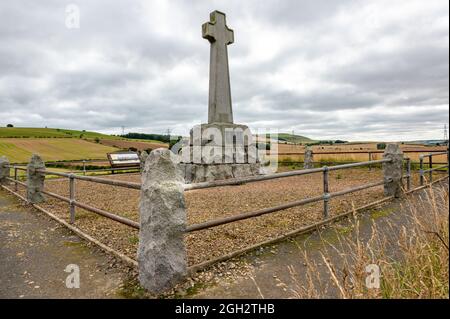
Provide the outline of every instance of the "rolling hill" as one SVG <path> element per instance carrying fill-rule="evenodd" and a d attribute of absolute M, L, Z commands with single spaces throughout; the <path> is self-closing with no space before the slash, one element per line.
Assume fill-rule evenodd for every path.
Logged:
<path fill-rule="evenodd" d="M 287 133 L 279 133 L 278 136 L 278 140 L 281 142 L 285 142 L 289 143 L 298 144 L 311 143 L 316 141 L 307 137 L 299 135 L 295 135 Z"/>
<path fill-rule="evenodd" d="M 0 138 L 82 138 L 93 139 L 97 138 L 104 139 L 122 139 L 121 137 L 109 135 L 104 134 L 95 132 L 63 129 L 55 128 L 36 128 L 14 127 L 0 127 Z"/>

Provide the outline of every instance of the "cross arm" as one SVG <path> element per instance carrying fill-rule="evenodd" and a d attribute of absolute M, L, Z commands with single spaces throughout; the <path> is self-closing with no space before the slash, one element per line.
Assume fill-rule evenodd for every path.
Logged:
<path fill-rule="evenodd" d="M 214 30 L 216 25 L 210 22 L 207 22 L 202 25 L 202 37 L 206 39 L 211 43 L 215 41 Z"/>
<path fill-rule="evenodd" d="M 226 30 L 227 28 L 226 37 L 226 43 L 227 45 L 230 44 L 234 43 L 234 32 L 231 28 L 230 30 L 227 26 Z"/>

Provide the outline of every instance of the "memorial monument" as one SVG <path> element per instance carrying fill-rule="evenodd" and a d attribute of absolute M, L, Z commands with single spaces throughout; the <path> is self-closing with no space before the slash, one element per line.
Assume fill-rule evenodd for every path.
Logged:
<path fill-rule="evenodd" d="M 258 175 L 260 170 L 256 147 L 250 129 L 245 125 L 234 123 L 233 116 L 227 46 L 234 42 L 234 32 L 226 24 L 226 17 L 224 13 L 217 11 L 210 13 L 210 21 L 202 25 L 202 36 L 210 42 L 210 65 L 209 86 L 208 123 L 194 126 L 190 133 L 190 138 L 182 148 L 182 167 L 187 183 L 209 181 Z"/>

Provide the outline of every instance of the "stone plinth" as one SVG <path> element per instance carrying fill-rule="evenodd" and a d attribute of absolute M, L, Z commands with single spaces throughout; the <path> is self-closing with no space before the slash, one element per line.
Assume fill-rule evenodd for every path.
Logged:
<path fill-rule="evenodd" d="M 185 163 L 181 163 L 180 166 L 185 177 L 185 183 L 196 183 L 208 181 L 221 180 L 233 178 L 241 178 L 251 176 L 259 175 L 260 167 L 260 163 L 232 164 L 203 164 Z"/>
<path fill-rule="evenodd" d="M 260 166 L 257 155 L 257 148 L 250 130 L 246 125 L 235 124 L 231 123 L 210 123 L 195 126 L 191 131 L 189 141 L 182 147 L 181 158 L 182 156 L 181 165 L 187 183 L 193 183 L 234 178 L 240 178 L 250 176 L 258 175 Z"/>

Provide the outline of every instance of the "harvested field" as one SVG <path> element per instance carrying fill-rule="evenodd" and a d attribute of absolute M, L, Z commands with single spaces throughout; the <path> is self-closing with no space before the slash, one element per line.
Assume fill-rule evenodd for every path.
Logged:
<path fill-rule="evenodd" d="M 191 191 L 185 193 L 188 210 L 188 224 L 198 223 L 217 218 L 246 212 L 322 194 L 322 177 L 320 173 L 309 175 L 292 177 L 237 186 L 231 186 Z M 225 225 L 192 233 L 186 236 L 189 266 L 277 236 L 321 220 L 322 216 L 322 203 L 320 202 Z M 137 221 L 139 220 L 138 213 L 139 191 L 76 180 L 76 200 Z M 138 240 L 138 232 L 131 228 L 90 212 L 77 208 L 76 226 L 111 247 L 135 259 Z M 330 172 L 330 191 L 335 191 L 382 180 L 382 172 L 378 169 L 350 169 Z M 350 210 L 353 205 L 360 206 L 382 198 L 384 189 L 381 186 L 330 200 L 331 216 Z M 47 202 L 41 205 L 68 222 L 68 204 L 49 197 Z M 68 179 L 46 180 L 46 189 L 64 196 L 68 194 Z M 137 174 L 126 174 L 107 177 L 112 179 L 139 182 L 141 177 Z M 417 185 L 418 175 L 414 174 L 414 185 Z M 23 188 L 20 193 L 24 194 Z"/>
<path fill-rule="evenodd" d="M 375 142 L 371 143 L 351 143 L 345 144 L 323 145 L 316 145 L 310 146 L 314 152 L 340 152 L 347 151 L 345 152 L 354 151 L 376 151 L 378 143 Z M 305 149 L 305 145 L 289 144 L 278 144 L 278 152 L 283 153 L 303 153 Z M 400 147 L 403 151 L 408 150 L 423 150 L 433 149 L 445 151 L 447 146 L 432 146 L 412 144 L 401 144 Z"/>
<path fill-rule="evenodd" d="M 330 162 L 334 163 L 345 162 L 354 162 L 369 161 L 369 153 L 338 154 L 340 152 L 361 152 L 376 151 L 380 152 L 376 147 L 377 143 L 367 143 L 363 144 L 354 144 L 332 145 L 315 145 L 311 147 L 314 153 L 314 162 Z M 278 157 L 281 162 L 302 162 L 304 159 L 304 155 L 305 147 L 301 145 L 296 145 L 278 144 L 278 153 L 284 154 Z M 420 152 L 405 153 L 405 157 L 409 157 L 414 162 L 419 162 L 419 156 L 422 154 L 427 154 L 429 150 L 440 151 L 445 151 L 447 150 L 446 146 L 428 146 L 404 144 L 399 147 L 404 151 L 418 151 Z M 446 163 L 447 158 L 445 154 L 433 157 L 433 161 L 436 163 Z M 372 159 L 375 160 L 382 159 L 383 153 L 372 153 Z M 319 153 L 336 152 L 337 154 L 321 154 Z"/>
<path fill-rule="evenodd" d="M 6 156 L 13 163 L 27 163 L 33 154 L 40 154 L 44 161 L 54 161 L 86 159 L 107 159 L 106 153 L 119 151 L 118 149 L 100 144 L 87 141 L 82 139 L 70 138 L 0 138 L 0 156 Z"/>
<path fill-rule="evenodd" d="M 168 147 L 168 144 L 160 142 L 156 142 L 141 140 L 143 141 L 125 140 L 117 140 L 105 139 L 101 139 L 100 144 L 117 148 L 123 149 L 136 148 L 136 149 L 141 151 L 149 149 L 166 148 Z"/>

